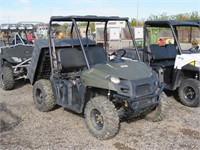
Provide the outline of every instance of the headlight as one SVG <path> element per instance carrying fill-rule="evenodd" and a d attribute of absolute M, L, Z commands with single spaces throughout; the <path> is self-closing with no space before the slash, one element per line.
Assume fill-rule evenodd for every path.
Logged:
<path fill-rule="evenodd" d="M 200 67 L 200 62 L 196 61 L 194 61 L 189 64 L 192 65 L 196 67 Z"/>
<path fill-rule="evenodd" d="M 120 83 L 120 79 L 116 77 L 110 77 L 111 82 L 116 83 L 114 84 L 119 84 Z"/>

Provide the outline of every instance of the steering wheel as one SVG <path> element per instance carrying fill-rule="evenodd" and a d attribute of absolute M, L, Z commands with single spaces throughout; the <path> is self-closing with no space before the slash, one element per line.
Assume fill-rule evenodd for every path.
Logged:
<path fill-rule="evenodd" d="M 188 49 L 191 51 L 194 50 L 198 51 L 199 50 L 199 46 L 198 45 L 193 48 Z"/>
<path fill-rule="evenodd" d="M 118 59 L 122 58 L 124 55 L 125 57 L 126 51 L 125 49 L 121 49 L 117 50 L 117 51 L 112 53 L 112 55 L 118 56 L 117 57 Z"/>
<path fill-rule="evenodd" d="M 197 46 L 193 49 L 198 50 L 200 50 L 199 47 L 200 46 Z"/>

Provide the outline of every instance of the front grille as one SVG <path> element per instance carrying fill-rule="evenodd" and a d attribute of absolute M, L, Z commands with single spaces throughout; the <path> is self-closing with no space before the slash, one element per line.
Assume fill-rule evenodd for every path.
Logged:
<path fill-rule="evenodd" d="M 146 84 L 142 85 L 138 85 L 136 88 L 136 96 L 144 96 L 150 94 L 151 94 L 150 84 L 149 86 L 149 84 Z"/>

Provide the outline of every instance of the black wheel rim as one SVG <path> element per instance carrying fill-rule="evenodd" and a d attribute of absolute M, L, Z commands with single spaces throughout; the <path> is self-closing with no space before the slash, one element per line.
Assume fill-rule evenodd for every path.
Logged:
<path fill-rule="evenodd" d="M 102 115 L 100 111 L 96 109 L 93 109 L 91 112 L 91 118 L 93 125 L 97 130 L 101 130 L 103 128 L 104 124 L 104 120 Z"/>
<path fill-rule="evenodd" d="M 185 99 L 190 100 L 188 101 L 192 101 L 195 100 L 196 96 L 196 92 L 195 92 L 194 88 L 193 88 L 189 86 L 188 86 L 184 88 L 184 95 Z"/>
<path fill-rule="evenodd" d="M 42 89 L 36 89 L 36 96 L 37 102 L 38 104 L 42 104 L 43 100 L 43 94 L 41 90 Z"/>

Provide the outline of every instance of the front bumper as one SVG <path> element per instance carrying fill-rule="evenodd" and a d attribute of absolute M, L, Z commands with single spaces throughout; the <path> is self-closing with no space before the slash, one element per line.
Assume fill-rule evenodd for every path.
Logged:
<path fill-rule="evenodd" d="M 164 82 L 153 94 L 151 94 L 144 96 L 137 97 L 135 98 L 129 97 L 122 95 L 117 94 L 113 94 L 113 96 L 116 100 L 123 101 L 127 101 L 130 107 L 134 110 L 142 109 L 154 106 L 158 104 L 160 100 L 159 97 L 159 96 L 162 92 L 166 85 Z"/>

